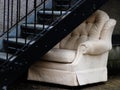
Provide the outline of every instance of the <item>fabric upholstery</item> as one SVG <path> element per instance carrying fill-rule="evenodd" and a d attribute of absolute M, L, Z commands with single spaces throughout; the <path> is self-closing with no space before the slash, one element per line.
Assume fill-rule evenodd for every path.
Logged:
<path fill-rule="evenodd" d="M 107 51 L 112 49 L 112 45 L 111 40 L 112 33 L 114 29 L 115 24 L 116 26 L 116 21 L 113 19 L 111 19 L 107 21 L 104 26 L 100 34 L 100 36 L 99 40 L 89 40 L 81 44 L 80 43 L 79 50 L 81 46 L 83 46 L 87 49 L 84 49 L 84 54 L 101 54 Z"/>
<path fill-rule="evenodd" d="M 100 38 L 100 34 L 104 25 L 106 22 L 107 21 L 109 20 L 109 16 L 105 13 L 102 11 L 99 10 L 96 12 L 90 17 L 81 24 L 71 33 L 65 38 L 60 42 L 60 48 L 67 49 L 77 49 L 77 48 L 79 44 L 88 40 L 98 40 Z"/>
<path fill-rule="evenodd" d="M 68 71 L 73 72 L 79 70 L 83 71 L 84 69 L 89 70 L 87 69 L 94 68 L 92 69 L 96 68 L 100 68 L 104 66 L 106 66 L 107 58 L 106 56 L 108 56 L 108 52 L 105 53 L 100 55 L 94 55 L 96 56 L 92 55 L 91 56 L 89 55 L 79 55 L 79 59 L 75 60 L 77 61 L 73 60 L 75 61 L 71 63 L 62 63 L 56 62 L 48 61 L 41 59 L 41 61 L 36 62 L 33 67 L 34 69 L 34 67 L 38 68 L 42 68 L 53 69 L 64 71 Z M 75 65 L 78 64 L 79 63 L 79 65 Z M 92 62 L 92 67 L 91 65 Z"/>
<path fill-rule="evenodd" d="M 47 61 L 61 62 L 65 62 L 63 63 L 68 62 L 72 62 L 74 60 L 76 53 L 76 51 L 74 50 L 62 49 L 54 48 L 51 50 L 40 59 L 43 59 Z M 63 54 L 63 52 L 64 52 L 64 53 Z M 59 61 L 59 59 L 60 59 L 60 60 Z"/>
<path fill-rule="evenodd" d="M 83 43 L 79 46 L 80 51 L 82 47 L 83 48 L 84 46 L 83 54 L 95 55 L 104 53 L 108 51 L 109 50 L 111 50 L 112 46 L 108 44 L 110 43 L 107 43 L 103 40 L 96 40 L 92 41 L 87 41 Z"/>
<path fill-rule="evenodd" d="M 32 80 L 39 81 L 54 83 L 59 84 L 73 86 L 84 85 L 92 83 L 103 82 L 107 81 L 107 64 L 108 54 L 112 47 L 111 41 L 111 37 L 115 26 L 116 24 L 116 20 L 112 19 L 110 19 L 108 15 L 104 11 L 98 10 L 96 12 L 87 19 L 81 24 L 77 27 L 68 35 L 62 40 L 52 49 L 46 54 L 42 57 L 40 61 L 36 62 L 35 64 L 30 67 L 28 74 L 28 80 Z"/>

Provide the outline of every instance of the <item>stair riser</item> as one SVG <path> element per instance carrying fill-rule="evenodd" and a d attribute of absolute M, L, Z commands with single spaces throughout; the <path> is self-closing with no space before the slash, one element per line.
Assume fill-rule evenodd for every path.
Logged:
<path fill-rule="evenodd" d="M 31 36 L 31 37 L 42 31 L 43 30 L 36 30 L 28 28 L 21 27 L 21 36 L 22 38 L 26 38 Z"/>
<path fill-rule="evenodd" d="M 16 45 L 16 42 L 7 42 L 5 39 L 3 43 L 4 43 L 4 50 L 9 53 L 14 53 L 21 49 L 22 48 L 24 44 L 18 43 Z M 18 49 L 18 50 L 17 51 L 17 49 Z"/>
<path fill-rule="evenodd" d="M 54 21 L 56 19 L 58 19 L 56 18 L 60 15 L 52 15 L 42 14 L 38 13 L 37 16 L 37 23 L 40 24 L 44 24 L 48 25 Z"/>
<path fill-rule="evenodd" d="M 55 9 L 56 8 L 58 10 L 68 10 L 70 7 L 70 5 L 56 5 Z"/>
<path fill-rule="evenodd" d="M 59 5 L 69 5 L 70 3 L 70 1 L 60 2 L 62 1 L 57 1 L 56 4 Z"/>
<path fill-rule="evenodd" d="M 72 1 L 70 0 L 55 0 L 56 4 L 63 5 L 67 5 Z"/>
<path fill-rule="evenodd" d="M 1 59 L 0 60 L 0 65 L 4 63 L 6 61 Z"/>
<path fill-rule="evenodd" d="M 19 48 L 15 49 L 16 48 L 7 47 L 6 50 L 6 52 L 13 54 L 15 53 L 19 50 L 20 50 Z M 20 52 L 16 54 L 18 55 L 20 53 L 24 53 L 21 51 L 18 51 Z"/>
<path fill-rule="evenodd" d="M 55 4 L 54 8 L 58 10 L 68 10 L 70 8 L 71 2 L 73 0 L 55 0 Z"/>

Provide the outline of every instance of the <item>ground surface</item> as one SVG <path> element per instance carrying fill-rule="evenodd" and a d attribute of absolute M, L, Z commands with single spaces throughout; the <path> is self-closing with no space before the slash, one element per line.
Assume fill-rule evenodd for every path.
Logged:
<path fill-rule="evenodd" d="M 110 76 L 108 80 L 109 81 L 105 83 L 101 83 L 84 86 L 78 87 L 67 87 L 58 85 L 50 84 L 41 83 L 29 82 L 22 82 L 15 86 L 10 89 L 11 90 L 120 90 L 120 76 L 118 75 L 112 75 L 114 76 Z"/>

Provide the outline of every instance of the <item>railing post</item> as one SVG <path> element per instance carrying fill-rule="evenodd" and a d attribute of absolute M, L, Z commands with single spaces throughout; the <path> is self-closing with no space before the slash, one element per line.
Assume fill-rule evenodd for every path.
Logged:
<path fill-rule="evenodd" d="M 34 29 L 36 33 L 36 28 L 37 16 L 37 12 L 36 8 L 37 4 L 37 0 L 34 0 Z"/>
<path fill-rule="evenodd" d="M 3 11 L 3 34 L 5 31 L 5 22 L 6 16 L 5 18 L 6 10 L 6 0 L 4 0 L 4 4 Z"/>

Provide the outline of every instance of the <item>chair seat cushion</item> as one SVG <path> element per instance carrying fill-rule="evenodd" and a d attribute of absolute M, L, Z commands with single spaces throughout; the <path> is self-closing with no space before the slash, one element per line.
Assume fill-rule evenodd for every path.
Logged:
<path fill-rule="evenodd" d="M 70 50 L 64 49 L 54 48 L 52 49 L 41 58 L 44 60 L 56 62 L 67 63 L 69 63 L 73 62 L 74 58 L 75 58 L 76 52 L 75 50 Z"/>
<path fill-rule="evenodd" d="M 72 63 L 63 63 L 55 62 L 51 62 L 43 60 L 39 60 L 41 61 L 38 61 L 31 66 L 31 68 L 34 72 L 38 72 L 36 71 L 39 70 L 41 68 L 51 69 L 54 70 L 54 69 L 57 70 L 68 71 L 72 71 L 70 67 L 72 67 L 72 64 L 71 66 Z"/>

